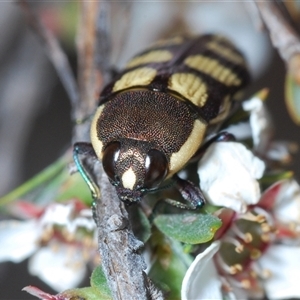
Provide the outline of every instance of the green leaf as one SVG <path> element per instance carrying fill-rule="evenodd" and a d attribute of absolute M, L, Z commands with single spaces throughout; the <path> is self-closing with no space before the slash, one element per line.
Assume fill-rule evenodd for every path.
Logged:
<path fill-rule="evenodd" d="M 39 173 L 8 194 L 0 198 L 0 209 L 7 209 L 7 205 L 16 200 L 24 200 L 45 205 L 46 204 L 52 202 L 60 202 L 67 201 L 71 199 L 77 199 L 89 206 L 92 204 L 92 200 L 91 193 L 83 179 L 79 173 L 72 174 L 71 176 L 69 171 L 68 166 L 72 158 L 70 154 L 72 153 L 70 152 L 63 156 Z"/>
<path fill-rule="evenodd" d="M 74 289 L 67 290 L 59 294 L 62 296 L 68 298 L 66 299 L 71 299 L 78 300 L 76 299 L 95 300 L 112 300 L 112 296 L 102 269 L 99 265 L 93 272 L 91 276 L 91 280 L 90 281 L 91 287 L 89 287 Z"/>
<path fill-rule="evenodd" d="M 89 189 L 87 185 L 79 172 L 76 173 L 71 175 L 68 173 L 66 177 L 60 185 L 58 190 L 58 194 L 56 198 L 56 201 L 63 201 L 61 202 L 74 198 L 79 199 L 83 202 L 88 205 L 91 205 L 92 203 L 91 191 Z"/>
<path fill-rule="evenodd" d="M 262 186 L 266 188 L 267 187 L 275 183 L 284 179 L 290 179 L 294 177 L 294 172 L 292 171 L 286 170 L 288 171 L 282 171 L 269 173 L 264 175 L 259 181 Z"/>
<path fill-rule="evenodd" d="M 185 253 L 183 247 L 179 242 L 163 237 L 161 233 L 156 232 L 151 238 L 156 246 L 156 252 L 155 250 L 156 258 L 154 263 L 151 267 L 149 274 L 150 277 L 155 284 L 159 288 L 164 291 L 166 295 L 166 299 L 179 300 L 181 299 L 181 287 L 183 279 L 188 268 L 192 262 L 191 256 Z"/>
<path fill-rule="evenodd" d="M 78 288 L 66 290 L 56 295 L 52 295 L 45 293 L 37 288 L 30 286 L 24 288 L 23 290 L 41 299 L 54 299 L 85 300 L 111 300 L 113 299 L 110 292 L 106 279 L 101 266 L 98 266 L 93 272 L 91 276 L 91 287 Z"/>
<path fill-rule="evenodd" d="M 86 288 L 82 288 L 67 290 L 59 294 L 62 298 L 78 300 L 112 300 L 112 297 L 104 293 L 103 293 L 96 288 L 92 287 L 84 287 Z"/>
<path fill-rule="evenodd" d="M 288 72 L 286 76 L 285 87 L 285 100 L 287 108 L 292 120 L 298 125 L 300 125 L 300 87 L 299 83 L 297 83 L 293 76 L 289 73 Z"/>
<path fill-rule="evenodd" d="M 204 243 L 210 240 L 214 237 L 215 232 L 221 227 L 221 220 L 215 216 L 210 214 L 204 214 L 194 213 L 188 212 L 188 213 L 164 215 L 157 216 L 154 220 L 155 225 L 167 236 L 171 237 L 179 241 L 190 244 L 195 244 Z"/>
<path fill-rule="evenodd" d="M 98 289 L 101 293 L 102 295 L 108 297 L 104 299 L 111 299 L 111 293 L 106 279 L 105 275 L 101 266 L 97 266 L 99 267 L 96 267 L 91 276 L 91 280 L 90 281 L 91 287 Z"/>

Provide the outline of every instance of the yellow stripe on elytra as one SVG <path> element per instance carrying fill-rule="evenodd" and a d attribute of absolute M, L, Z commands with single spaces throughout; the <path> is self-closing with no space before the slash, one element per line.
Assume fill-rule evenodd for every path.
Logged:
<path fill-rule="evenodd" d="M 176 73 L 171 76 L 169 80 L 168 87 L 170 90 L 175 91 L 192 102 L 194 104 L 199 107 L 204 106 L 206 102 L 208 97 L 207 88 L 206 84 L 198 77 L 196 75 L 189 73 Z"/>
<path fill-rule="evenodd" d="M 168 61 L 172 59 L 173 55 L 170 51 L 166 50 L 153 50 L 142 55 L 135 57 L 129 61 L 127 65 L 126 64 L 126 68 L 130 68 L 145 64 L 152 63 L 159 63 Z"/>
<path fill-rule="evenodd" d="M 98 138 L 97 125 L 98 120 L 105 106 L 105 104 L 98 107 L 92 121 L 90 131 L 90 136 L 91 142 L 93 146 L 95 152 L 97 156 L 101 161 L 102 158 L 102 151 L 103 145 L 102 141 Z"/>
<path fill-rule="evenodd" d="M 240 65 L 245 65 L 245 61 L 243 57 L 239 54 L 235 52 L 229 47 L 223 46 L 225 45 L 221 45 L 216 41 L 212 41 L 208 43 L 207 42 L 206 48 L 207 48 L 212 51 L 218 55 L 231 62 Z"/>
<path fill-rule="evenodd" d="M 123 75 L 115 84 L 112 90 L 114 92 L 136 86 L 145 86 L 151 83 L 151 82 L 154 78 L 155 77 L 157 72 L 155 69 L 147 67 L 142 67 L 144 68 L 139 68 L 128 72 Z"/>
<path fill-rule="evenodd" d="M 153 45 L 152 43 L 152 47 L 160 47 L 165 46 L 178 45 L 184 42 L 184 41 L 183 37 L 179 36 L 175 36 L 169 39 L 163 39 L 156 41 Z"/>
<path fill-rule="evenodd" d="M 167 177 L 169 178 L 180 170 L 186 163 L 195 153 L 198 150 L 199 146 L 199 141 L 203 140 L 204 135 L 207 127 L 206 123 L 198 119 L 194 121 L 194 123 L 193 130 L 186 141 L 179 150 L 178 152 L 172 154 L 170 157 L 169 173 Z"/>
<path fill-rule="evenodd" d="M 237 86 L 241 84 L 241 81 L 237 74 L 232 71 L 231 69 L 226 67 L 220 63 L 217 59 L 213 59 L 203 55 L 194 55 L 187 57 L 184 62 L 187 66 L 196 70 L 204 73 L 210 76 L 220 82 L 228 86 L 232 86 L 233 85 Z"/>

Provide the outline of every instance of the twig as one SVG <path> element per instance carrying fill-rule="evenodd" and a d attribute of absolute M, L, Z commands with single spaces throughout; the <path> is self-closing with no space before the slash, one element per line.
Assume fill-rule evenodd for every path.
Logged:
<path fill-rule="evenodd" d="M 107 278 L 114 299 L 131 300 L 135 299 L 139 300 L 148 299 L 163 299 L 162 293 L 156 289 L 151 281 L 147 276 L 145 272 L 146 266 L 143 258 L 140 252 L 144 244 L 134 237 L 128 217 L 128 214 L 123 203 L 119 200 L 114 187 L 109 182 L 102 168 L 102 166 L 99 162 L 94 168 L 98 184 L 101 186 L 101 199 L 97 199 L 97 206 L 96 211 L 97 217 L 97 227 L 99 239 L 99 249 L 102 261 L 102 266 Z"/>
<path fill-rule="evenodd" d="M 97 163 L 92 159 L 87 159 L 85 166 L 92 171 L 96 184 L 100 187 L 101 195 L 101 199 L 95 199 L 96 204 L 95 217 L 97 225 L 99 248 L 103 269 L 107 279 L 114 299 L 135 299 L 139 300 L 148 299 L 163 299 L 162 293 L 156 289 L 144 271 L 146 266 L 140 251 L 143 244 L 134 237 L 127 212 L 124 205 L 119 199 L 114 188 L 108 180 L 101 163 Z M 90 110 L 95 109 L 100 90 L 103 84 L 107 79 L 108 75 L 109 47 L 107 46 L 109 42 L 108 16 L 109 6 L 107 2 L 98 2 L 81 1 L 81 20 L 79 26 L 78 40 L 77 40 L 79 60 L 79 81 L 82 106 L 78 108 L 80 111 L 77 115 L 83 114 L 82 116 Z M 77 134 L 77 138 L 81 135 Z"/>
<path fill-rule="evenodd" d="M 24 0 L 20 0 L 19 2 L 28 19 L 28 21 L 32 28 L 37 34 L 37 36 L 41 39 L 44 46 L 47 54 L 50 60 L 54 66 L 59 77 L 68 94 L 73 109 L 79 101 L 79 94 L 78 89 L 75 78 L 73 74 L 68 60 L 66 55 L 60 46 L 57 40 L 53 34 L 44 25 L 39 17 L 35 12 L 32 6 L 28 1 Z"/>
<path fill-rule="evenodd" d="M 297 33 L 290 23 L 284 18 L 284 16 L 274 1 L 259 1 L 255 2 L 260 12 L 262 18 L 266 26 L 269 31 L 271 40 L 273 44 L 278 50 L 281 57 L 284 61 L 286 65 L 288 70 L 297 81 L 300 84 L 300 41 L 299 37 Z"/>
<path fill-rule="evenodd" d="M 81 100 L 76 110 L 77 124 L 74 129 L 73 141 L 86 141 L 89 136 L 88 131 L 89 133 L 90 122 L 82 122 L 95 111 L 97 98 L 99 94 L 99 88 L 104 84 L 101 80 L 101 73 L 97 71 L 95 63 L 96 27 L 96 22 L 98 15 L 99 5 L 98 1 L 90 2 L 81 1 L 80 4 L 78 29 L 76 42 L 78 58 L 78 78 L 80 93 L 80 98 Z"/>

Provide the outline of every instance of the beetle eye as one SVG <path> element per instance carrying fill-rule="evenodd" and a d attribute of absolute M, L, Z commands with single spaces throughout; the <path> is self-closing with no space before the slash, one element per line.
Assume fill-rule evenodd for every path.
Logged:
<path fill-rule="evenodd" d="M 148 153 L 146 157 L 145 164 L 146 173 L 145 177 L 144 186 L 150 188 L 155 187 L 159 185 L 163 180 L 167 174 L 168 168 L 168 162 L 165 155 L 160 151 L 155 149 L 151 149 Z"/>
<path fill-rule="evenodd" d="M 108 176 L 111 180 L 115 180 L 116 175 L 115 172 L 115 164 L 119 156 L 120 150 L 120 143 L 118 142 L 112 142 L 105 148 L 103 153 L 102 162 L 104 170 Z"/>

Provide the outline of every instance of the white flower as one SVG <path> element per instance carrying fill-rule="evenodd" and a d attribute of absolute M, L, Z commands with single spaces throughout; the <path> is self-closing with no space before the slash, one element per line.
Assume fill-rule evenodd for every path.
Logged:
<path fill-rule="evenodd" d="M 256 204 L 259 200 L 260 196 L 260 189 L 257 181 L 263 174 L 265 167 L 265 163 L 255 156 L 240 143 L 232 142 L 216 142 L 209 147 L 200 161 L 198 167 L 198 173 L 200 180 L 200 186 L 207 200 L 214 205 L 228 207 L 238 212 L 246 212 L 248 205 Z"/>
<path fill-rule="evenodd" d="M 294 180 L 286 180 L 281 182 L 279 191 L 275 199 L 275 202 L 272 210 L 274 215 L 276 216 L 276 220 L 283 224 L 287 224 L 292 230 L 292 228 L 300 233 L 300 188 L 298 183 Z"/>
<path fill-rule="evenodd" d="M 81 250 L 75 246 L 67 245 L 60 245 L 57 243 L 52 245 L 52 247 L 45 247 L 41 248 L 30 258 L 28 268 L 30 274 L 35 275 L 45 282 L 56 291 L 63 291 L 72 288 L 77 287 L 81 282 L 85 276 L 86 272 L 86 263 L 82 256 L 83 255 Z"/>
<path fill-rule="evenodd" d="M 87 262 L 93 262 L 97 257 L 96 245 L 95 226 L 90 209 L 75 201 L 63 204 L 54 203 L 46 207 L 40 216 L 32 219 L 22 221 L 10 220 L 5 220 L 0 222 L 0 238 L 1 242 L 0 255 L 0 262 L 7 261 L 18 263 L 29 257 L 29 271 L 32 275 L 36 275 L 55 290 L 60 291 L 76 287 L 82 280 L 86 273 Z M 24 215 L 29 216 L 32 205 L 25 206 L 20 203 L 19 208 L 28 207 L 27 211 Z"/>
<path fill-rule="evenodd" d="M 293 298 L 300 298 L 300 292 L 299 279 L 300 262 L 299 258 L 300 254 L 300 188 L 298 183 L 294 180 L 283 180 L 270 187 L 262 198 L 260 206 L 269 210 L 274 217 L 277 228 L 277 244 L 272 244 L 266 251 L 259 261 L 261 268 L 268 271 L 270 275 L 265 281 L 265 287 L 268 297 L 272 299 Z"/>
<path fill-rule="evenodd" d="M 266 270 L 270 273 L 269 277 L 265 280 L 264 285 L 267 294 L 269 299 L 281 299 L 300 298 L 299 276 L 300 264 L 300 247 L 294 247 L 290 245 L 273 245 L 264 254 L 259 261 L 260 266 L 265 270 Z"/>
<path fill-rule="evenodd" d="M 25 222 L 21 221 L 6 220 L 0 222 L 0 238 L 1 242 L 0 255 L 0 262 L 11 261 L 15 263 L 19 263 L 34 253 L 38 247 L 37 242 L 39 237 L 39 233 L 36 225 L 36 220 L 30 220 Z"/>
<path fill-rule="evenodd" d="M 250 100 L 243 102 L 243 109 L 250 112 L 250 125 L 252 133 L 252 137 L 254 146 L 254 150 L 259 153 L 263 153 L 267 148 L 270 142 L 271 138 L 273 134 L 273 128 L 271 118 L 265 106 L 263 101 L 259 97 L 255 96 L 250 99 Z"/>
<path fill-rule="evenodd" d="M 235 214 L 234 218 L 223 218 L 220 214 L 225 230 L 222 234 L 220 240 L 211 244 L 205 251 L 197 256 L 185 275 L 182 287 L 182 299 L 244 299 L 261 298 L 265 296 L 269 299 L 277 299 L 300 298 L 299 276 L 300 264 L 299 216 L 300 186 L 293 180 L 282 180 L 273 185 L 265 191 L 257 204 L 250 207 L 247 214 Z"/>
<path fill-rule="evenodd" d="M 222 284 L 217 272 L 215 265 L 212 259 L 215 254 L 220 248 L 220 242 L 216 241 L 209 246 L 206 250 L 197 256 L 187 271 L 183 280 L 182 285 L 181 292 L 181 296 L 182 300 L 195 299 L 223 299 L 221 291 L 221 286 Z M 198 287 L 201 283 L 201 288 Z"/>

